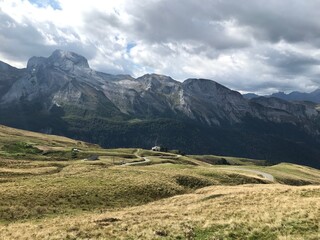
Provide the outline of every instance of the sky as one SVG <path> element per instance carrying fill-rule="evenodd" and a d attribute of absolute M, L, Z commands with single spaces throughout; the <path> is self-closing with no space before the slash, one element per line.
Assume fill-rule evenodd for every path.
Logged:
<path fill-rule="evenodd" d="M 20 68 L 24 67 L 31 56 L 48 56 L 56 49 L 76 52 L 87 58 L 91 67 L 96 70 L 114 74 L 125 73 L 137 77 L 147 73 L 154 73 L 168 75 L 177 80 L 182 81 L 188 78 L 206 78 L 214 80 L 230 88 L 244 93 L 251 92 L 266 94 L 281 91 L 287 92 L 296 91 L 310 92 L 320 87 L 320 21 L 319 17 L 320 1 L 315 0 L 154 0 L 21 0 L 0 0 L 0 60 Z"/>

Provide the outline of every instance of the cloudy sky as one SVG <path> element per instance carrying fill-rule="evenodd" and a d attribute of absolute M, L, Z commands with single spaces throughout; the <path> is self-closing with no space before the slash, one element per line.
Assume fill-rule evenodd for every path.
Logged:
<path fill-rule="evenodd" d="M 309 92 L 320 87 L 320 21 L 319 17 L 320 1 L 316 0 L 157 0 L 19 0 L 0 0 L 0 60 L 17 67 L 24 67 L 31 56 L 49 56 L 54 49 L 61 49 L 76 52 L 86 57 L 93 69 L 111 73 L 128 73 L 136 77 L 151 72 L 168 75 L 180 81 L 192 77 L 210 78 L 238 91 L 265 94 L 280 91 L 290 92 L 295 90 Z"/>

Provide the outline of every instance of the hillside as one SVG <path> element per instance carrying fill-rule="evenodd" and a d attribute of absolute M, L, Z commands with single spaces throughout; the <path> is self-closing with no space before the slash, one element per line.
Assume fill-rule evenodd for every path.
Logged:
<path fill-rule="evenodd" d="M 185 195 L 176 196 L 141 206 L 109 211 L 108 212 L 51 218 L 45 221 L 14 223 L 5 226 L 0 224 L 0 233 L 4 238 L 26 239 L 31 236 L 35 239 L 158 239 L 194 239 L 198 240 L 221 239 L 291 239 L 296 240 L 301 239 L 308 240 L 319 238 L 320 186 L 312 186 L 296 187 L 280 185 L 243 185 L 230 187 L 220 186 L 207 187 Z"/>
<path fill-rule="evenodd" d="M 149 74 L 136 78 L 126 75 L 115 75 L 99 72 L 91 69 L 86 58 L 75 53 L 57 50 L 48 57 L 31 57 L 25 69 L 17 69 L 1 62 L 0 89 L 0 123 L 9 126 L 28 130 L 65 136 L 84 141 L 95 143 L 107 148 L 149 148 L 158 143 L 172 149 L 178 149 L 188 154 L 197 154 L 235 156 L 260 159 L 275 163 L 284 161 L 320 168 L 320 151 L 318 147 L 320 139 L 319 110 L 317 104 L 289 102 L 276 98 L 263 98 L 245 99 L 240 93 L 232 90 L 212 80 L 191 78 L 181 82 L 175 80 L 168 76 Z"/>
<path fill-rule="evenodd" d="M 126 238 L 153 239 L 163 237 L 189 239 L 191 235 L 198 239 L 207 239 L 211 236 L 233 238 L 260 237 L 291 236 L 293 240 L 305 235 L 309 239 L 314 239 L 319 229 L 315 222 L 318 211 L 311 211 L 310 206 L 318 209 L 319 197 L 320 171 L 312 168 L 286 163 L 270 166 L 261 166 L 261 160 L 222 157 L 228 160 L 230 165 L 213 165 L 204 160 L 209 156 L 183 156 L 170 153 L 157 152 L 141 149 L 105 149 L 95 145 L 58 136 L 47 135 L 0 126 L 0 235 L 5 239 L 89 239 L 119 239 Z M 257 214 L 249 222 L 245 219 L 251 214 Z M 275 215 L 266 214 L 277 211 Z M 310 185 L 300 187 L 294 185 Z"/>

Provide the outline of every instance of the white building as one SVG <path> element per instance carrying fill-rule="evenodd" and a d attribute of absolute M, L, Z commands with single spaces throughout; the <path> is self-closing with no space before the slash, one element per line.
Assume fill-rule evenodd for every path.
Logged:
<path fill-rule="evenodd" d="M 161 147 L 159 146 L 154 146 L 153 148 L 152 146 L 152 151 L 161 151 Z"/>

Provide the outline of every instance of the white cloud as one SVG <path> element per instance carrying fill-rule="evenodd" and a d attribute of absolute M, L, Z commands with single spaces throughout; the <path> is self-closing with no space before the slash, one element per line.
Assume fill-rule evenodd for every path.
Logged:
<path fill-rule="evenodd" d="M 128 73 L 137 76 L 152 72 L 168 75 L 180 80 L 192 77 L 211 78 L 231 88 L 244 92 L 269 93 L 273 91 L 290 91 L 295 90 L 310 91 L 320 86 L 320 49 L 320 26 L 318 18 L 319 1 L 313 0 L 306 2 L 284 0 L 280 2 L 275 0 L 248 0 L 245 5 L 237 1 L 204 0 L 200 2 L 195 0 L 156 0 L 144 1 L 122 0 L 113 1 L 87 0 L 70 1 L 66 0 L 55 1 L 55 5 L 49 0 L 40 5 L 34 0 L 1 0 L 0 5 L 0 59 L 18 67 L 25 66 L 27 59 L 34 55 L 48 56 L 55 48 L 74 51 L 87 57 L 92 68 L 111 73 Z"/>

